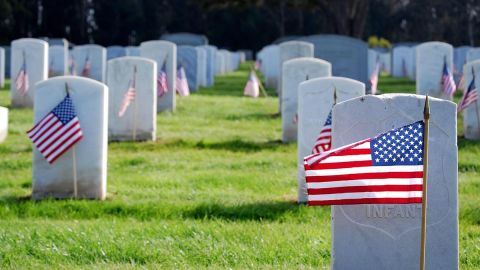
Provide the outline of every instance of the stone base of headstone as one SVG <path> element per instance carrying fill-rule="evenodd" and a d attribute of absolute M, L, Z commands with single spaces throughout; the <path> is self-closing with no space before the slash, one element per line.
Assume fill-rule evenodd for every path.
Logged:
<path fill-rule="evenodd" d="M 136 133 L 135 137 L 135 141 L 154 141 L 156 140 L 156 136 L 155 132 L 143 132 L 139 133 Z M 109 141 L 117 142 L 124 141 L 133 141 L 133 135 L 123 135 L 109 134 Z"/>
<path fill-rule="evenodd" d="M 3 107 L 0 107 L 0 143 L 2 143 L 6 139 L 8 132 L 8 109 Z"/>

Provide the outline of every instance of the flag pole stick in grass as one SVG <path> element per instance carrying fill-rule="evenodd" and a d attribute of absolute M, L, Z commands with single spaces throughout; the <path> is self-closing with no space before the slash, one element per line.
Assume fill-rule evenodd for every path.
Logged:
<path fill-rule="evenodd" d="M 426 251 L 425 249 L 426 245 L 427 223 L 427 193 L 428 155 L 429 123 L 430 115 L 429 100 L 428 95 L 425 97 L 424 118 L 424 135 L 423 140 L 424 138 L 423 165 L 422 202 L 422 213 L 421 236 L 420 259 L 420 270 L 425 270 L 425 256 Z"/>

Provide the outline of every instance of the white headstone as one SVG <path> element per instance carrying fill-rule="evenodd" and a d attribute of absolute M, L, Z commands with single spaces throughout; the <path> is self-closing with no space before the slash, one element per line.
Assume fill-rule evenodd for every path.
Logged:
<path fill-rule="evenodd" d="M 280 63 L 279 65 L 280 57 L 280 50 L 278 45 L 270 45 L 263 48 L 263 53 L 264 59 L 263 57 L 262 65 L 264 65 L 264 72 L 266 87 L 277 88 L 277 83 L 280 70 L 279 71 Z"/>
<path fill-rule="evenodd" d="M 467 63 L 472 61 L 479 60 L 480 58 L 480 48 L 472 48 L 467 51 L 466 58 Z"/>
<path fill-rule="evenodd" d="M 393 57 L 392 74 L 395 77 L 407 77 L 411 79 L 415 79 L 415 49 L 410 47 L 403 46 L 399 46 L 394 48 L 392 53 Z"/>
<path fill-rule="evenodd" d="M 224 70 L 225 64 L 225 60 L 224 55 L 221 51 L 217 51 L 216 54 L 216 61 L 215 70 L 217 75 L 220 75 L 225 73 L 225 68 Z"/>
<path fill-rule="evenodd" d="M 332 269 L 419 269 L 421 213 L 421 204 L 367 204 L 359 205 L 332 206 Z M 456 110 L 455 103 L 433 98 L 430 101 L 430 119 L 428 183 L 426 255 L 426 269 L 458 269 L 458 206 Z M 365 139 L 373 137 L 384 132 L 423 120 L 424 96 L 401 95 L 366 96 L 338 104 L 333 111 L 333 136 L 332 149 Z"/>
<path fill-rule="evenodd" d="M 125 47 L 119 46 L 110 46 L 106 48 L 107 50 L 107 60 L 110 60 L 115 58 L 122 57 L 127 55 L 127 51 Z"/>
<path fill-rule="evenodd" d="M 467 46 L 462 46 L 454 48 L 454 65 L 455 69 L 454 69 L 456 77 L 457 82 L 460 78 L 463 72 L 464 65 L 465 65 L 467 61 L 466 59 L 467 53 L 473 47 Z"/>
<path fill-rule="evenodd" d="M 296 58 L 285 61 L 283 65 L 282 76 L 282 95 L 279 99 L 281 101 L 282 131 L 282 142 L 292 142 L 297 140 L 297 115 L 298 95 L 299 91 L 298 87 L 301 82 L 312 79 L 331 76 L 331 64 L 323 60 L 310 57 L 304 57 L 300 58 Z"/>
<path fill-rule="evenodd" d="M 198 91 L 199 87 L 199 71 L 198 71 L 200 63 L 199 60 L 199 54 L 195 47 L 183 45 L 178 47 L 177 54 L 177 66 L 181 65 L 184 67 L 189 87 L 190 91 L 194 92 Z"/>
<path fill-rule="evenodd" d="M 137 46 L 127 46 L 126 49 L 126 55 L 129 56 L 140 56 L 140 48 Z"/>
<path fill-rule="evenodd" d="M 46 80 L 48 76 L 48 44 L 42 40 L 29 38 L 17 39 L 11 43 L 11 85 L 12 107 L 32 107 L 35 90 L 35 84 L 40 81 Z M 29 87 L 26 95 L 21 95 L 16 89 L 15 80 L 23 64 L 25 58 L 26 72 L 28 76 L 28 81 Z"/>
<path fill-rule="evenodd" d="M 4 49 L 0 47 L 0 88 L 3 88 L 5 84 L 5 49 Z"/>
<path fill-rule="evenodd" d="M 207 86 L 212 86 L 214 83 L 215 70 L 217 61 L 216 58 L 217 53 L 217 48 L 214 46 L 207 45 L 209 46 L 205 46 L 207 53 Z"/>
<path fill-rule="evenodd" d="M 0 143 L 2 143 L 7 138 L 8 132 L 8 109 L 4 107 L 0 107 Z"/>
<path fill-rule="evenodd" d="M 465 138 L 470 139 L 476 140 L 480 140 L 480 99 L 477 100 L 466 108 L 463 112 L 463 126 Z M 475 88 L 480 90 L 480 60 L 474 60 L 476 61 L 469 62 L 464 66 L 464 70 L 463 72 L 464 76 L 464 80 L 465 92 L 473 79 L 472 68 L 475 75 Z"/>
<path fill-rule="evenodd" d="M 174 43 L 166 41 L 149 41 L 141 43 L 140 48 L 141 57 L 145 57 L 155 61 L 157 64 L 157 74 L 161 69 L 165 62 L 167 78 L 168 91 L 162 97 L 158 97 L 157 104 L 157 112 L 168 111 L 175 111 L 176 107 L 176 93 L 177 59 L 177 47 Z"/>
<path fill-rule="evenodd" d="M 205 87 L 207 86 L 207 53 L 206 48 L 202 46 L 195 47 L 198 53 L 198 61 L 199 65 L 197 70 L 198 82 L 200 86 Z"/>
<path fill-rule="evenodd" d="M 327 77 L 325 78 L 318 78 L 303 82 L 299 85 L 298 100 L 298 150 L 297 169 L 298 173 L 297 177 L 298 183 L 298 202 L 303 203 L 307 201 L 307 193 L 303 163 L 303 158 L 311 154 L 313 147 L 318 136 L 325 123 L 329 113 L 334 105 L 334 92 L 336 88 L 337 103 L 353 98 L 365 95 L 365 85 L 361 82 L 352 79 L 341 77 Z"/>
<path fill-rule="evenodd" d="M 68 52 L 65 48 L 64 46 L 56 45 L 49 47 L 49 77 L 60 76 L 66 75 L 68 72 Z"/>
<path fill-rule="evenodd" d="M 283 63 L 291 59 L 303 57 L 314 57 L 314 46 L 312 43 L 301 41 L 288 41 L 280 44 L 279 47 L 279 54 L 280 58 L 279 63 L 279 71 L 280 71 L 278 75 L 279 81 L 277 85 L 277 91 L 280 97 L 282 96 L 282 77 Z"/>
<path fill-rule="evenodd" d="M 444 93 L 442 85 L 442 78 L 444 62 L 446 62 L 450 72 L 453 72 L 453 47 L 449 44 L 441 42 L 427 42 L 421 44 L 416 47 L 416 84 L 417 94 L 424 95 L 428 94 L 430 96 L 449 100 L 452 98 Z"/>
<path fill-rule="evenodd" d="M 106 66 L 106 50 L 104 47 L 97 45 L 83 45 L 79 46 L 75 46 L 72 51 L 71 54 L 75 62 L 76 74 L 81 75 L 86 63 L 90 62 L 90 73 L 88 77 L 95 80 L 101 82 L 105 82 Z"/>
<path fill-rule="evenodd" d="M 53 164 L 49 164 L 37 149 L 33 146 L 33 178 L 32 195 L 33 199 L 40 199 L 48 197 L 61 198 L 69 198 L 74 196 L 74 163 L 75 161 L 78 198 L 105 199 L 106 195 L 107 165 L 107 138 L 108 116 L 108 89 L 106 85 L 90 79 L 72 76 L 62 76 L 53 78 L 39 83 L 36 88 L 34 114 L 34 123 L 37 123 L 62 101 L 66 95 L 65 84 L 68 83 L 70 93 L 83 133 L 83 139 L 57 159 Z"/>
<path fill-rule="evenodd" d="M 108 129 L 109 139 L 115 141 L 138 141 L 150 140 L 154 141 L 156 137 L 156 127 L 157 101 L 156 94 L 157 87 L 156 83 L 157 65 L 155 61 L 146 58 L 136 57 L 120 57 L 108 61 L 107 74 L 107 85 L 109 89 L 109 116 Z M 123 115 L 119 115 L 121 107 L 126 94 L 131 85 L 135 79 L 135 98 L 127 108 Z"/>

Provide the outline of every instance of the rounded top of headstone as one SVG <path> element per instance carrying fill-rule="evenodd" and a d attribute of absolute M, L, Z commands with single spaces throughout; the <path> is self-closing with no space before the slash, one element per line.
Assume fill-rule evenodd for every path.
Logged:
<path fill-rule="evenodd" d="M 122 46 L 118 45 L 111 45 L 113 46 L 108 46 L 107 49 L 122 49 L 120 50 L 126 49 Z"/>
<path fill-rule="evenodd" d="M 419 44 L 421 43 L 415 42 L 400 42 L 398 43 L 393 44 L 393 48 L 400 47 L 414 47 L 418 45 Z"/>
<path fill-rule="evenodd" d="M 61 45 L 51 45 L 53 46 L 49 46 L 49 50 L 65 50 L 65 47 Z"/>
<path fill-rule="evenodd" d="M 472 49 L 475 47 L 464 45 L 462 46 L 456 47 L 453 49 L 458 50 L 467 50 Z"/>
<path fill-rule="evenodd" d="M 303 89 L 307 90 L 312 88 L 316 88 L 318 84 L 331 85 L 332 85 L 332 89 L 333 88 L 339 83 L 352 85 L 352 87 L 357 88 L 361 88 L 365 89 L 365 84 L 359 81 L 352 79 L 344 77 L 330 76 L 332 77 L 324 77 L 311 79 L 300 83 L 299 87 L 299 91 L 303 90 Z"/>
<path fill-rule="evenodd" d="M 420 44 L 416 46 L 417 50 L 422 50 L 426 48 L 429 49 L 432 47 L 437 48 L 451 48 L 453 51 L 453 46 L 447 43 L 438 41 L 428 41 L 430 42 L 425 42 Z"/>
<path fill-rule="evenodd" d="M 287 36 L 281 37 L 277 39 L 272 43 L 274 44 L 278 44 L 290 41 L 297 40 L 303 37 L 299 35 L 290 35 L 292 36 Z"/>
<path fill-rule="evenodd" d="M 47 42 L 40 39 L 30 38 L 22 38 L 14 40 L 11 42 L 12 46 L 15 44 L 32 43 L 34 43 L 39 44 L 44 46 L 48 46 L 48 44 Z"/>
<path fill-rule="evenodd" d="M 183 32 L 178 32 L 180 33 L 164 34 L 162 35 L 160 39 L 170 41 L 178 45 L 189 45 L 193 46 L 206 45 L 208 44 L 208 40 L 206 36 L 198 34 Z"/>
<path fill-rule="evenodd" d="M 331 34 L 320 34 L 316 35 L 312 35 L 303 37 L 299 40 L 306 41 L 314 40 L 319 41 L 323 40 L 328 41 L 338 41 L 346 43 L 358 43 L 367 46 L 367 43 L 362 40 L 348 36 Z"/>
<path fill-rule="evenodd" d="M 148 58 L 136 56 L 121 56 L 123 57 L 118 57 L 110 60 L 109 59 L 107 63 L 110 65 L 111 64 L 115 64 L 118 62 L 132 61 L 139 62 L 154 64 L 156 64 L 156 62 L 155 61 Z M 117 63 L 120 64 L 122 63 Z"/>
<path fill-rule="evenodd" d="M 141 42 L 140 47 L 150 47 L 162 45 L 163 46 L 169 46 L 176 47 L 176 44 L 172 42 L 165 40 L 151 40 L 149 41 Z"/>
<path fill-rule="evenodd" d="M 84 83 L 86 82 L 96 88 L 108 88 L 106 85 L 96 80 L 84 77 L 76 76 L 72 76 L 68 75 L 70 76 L 59 76 L 55 77 L 45 80 L 41 81 L 36 84 L 36 91 L 34 92 L 38 93 L 37 91 L 41 89 L 47 89 L 47 90 L 44 91 L 48 91 L 49 90 L 44 86 L 53 84 L 57 85 L 60 84 L 65 85 L 65 83 L 69 83 L 75 84 L 80 83 Z"/>
<path fill-rule="evenodd" d="M 314 45 L 310 42 L 304 41 L 290 40 L 292 41 L 286 41 L 279 44 L 280 48 L 294 47 L 301 46 L 312 47 L 312 49 Z"/>
<path fill-rule="evenodd" d="M 307 62 L 314 63 L 318 63 L 318 64 L 331 66 L 331 63 L 322 59 L 311 57 L 300 57 L 296 58 L 290 59 L 284 62 L 283 65 L 286 66 L 295 65 Z"/>

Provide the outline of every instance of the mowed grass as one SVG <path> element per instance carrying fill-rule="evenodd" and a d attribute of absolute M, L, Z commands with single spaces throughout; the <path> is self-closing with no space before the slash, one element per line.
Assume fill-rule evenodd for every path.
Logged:
<path fill-rule="evenodd" d="M 278 100 L 270 89 L 268 98 L 255 99 L 242 97 L 243 87 L 248 76 L 248 65 L 243 65 L 241 70 L 217 78 L 215 87 L 203 89 L 189 97 L 177 99 L 177 112 L 158 114 L 157 142 L 113 143 L 108 146 L 108 197 L 106 201 L 79 200 L 46 200 L 37 202 L 30 200 L 32 147 L 25 135 L 25 131 L 32 126 L 32 111 L 28 109 L 10 109 L 9 138 L 0 147 L 0 269 L 34 268 L 38 269 L 63 268 L 159 268 L 200 269 L 204 268 L 263 269 L 307 269 L 330 268 L 330 207 L 308 207 L 296 204 L 296 144 L 281 144 L 281 120 L 277 114 Z M 459 137 L 460 259 L 462 269 L 475 269 L 480 267 L 480 143 L 465 140 Z M 384 92 L 413 92 L 415 87 L 412 81 L 382 77 L 379 86 Z M 10 106 L 8 86 L 0 92 L 0 106 Z"/>

